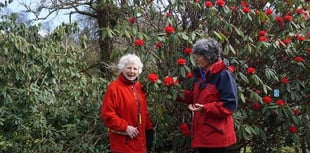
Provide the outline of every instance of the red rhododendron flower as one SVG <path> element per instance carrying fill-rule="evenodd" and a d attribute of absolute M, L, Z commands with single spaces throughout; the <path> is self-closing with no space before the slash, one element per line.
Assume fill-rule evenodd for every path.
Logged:
<path fill-rule="evenodd" d="M 169 86 L 173 86 L 174 84 L 174 79 L 170 76 L 166 76 L 163 81 L 164 85 Z"/>
<path fill-rule="evenodd" d="M 267 41 L 267 37 L 265 36 L 259 36 L 259 37 L 258 41 L 261 42 L 266 42 Z"/>
<path fill-rule="evenodd" d="M 155 44 L 156 48 L 162 48 L 163 44 L 162 42 L 156 42 Z"/>
<path fill-rule="evenodd" d="M 295 11 L 296 14 L 302 14 L 303 13 L 303 9 L 301 8 L 297 8 Z"/>
<path fill-rule="evenodd" d="M 167 34 L 171 34 L 175 32 L 175 30 L 173 26 L 168 26 L 165 28 L 165 31 Z"/>
<path fill-rule="evenodd" d="M 244 1 L 241 1 L 240 4 L 241 6 L 246 7 L 248 6 L 248 3 Z"/>
<path fill-rule="evenodd" d="M 289 81 L 288 78 L 284 77 L 280 79 L 280 81 L 282 84 L 286 84 L 290 82 Z"/>
<path fill-rule="evenodd" d="M 148 76 L 148 78 L 152 83 L 156 83 L 158 80 L 159 79 L 157 74 L 153 73 L 150 73 Z"/>
<path fill-rule="evenodd" d="M 296 126 L 292 125 L 291 126 L 290 125 L 288 129 L 291 133 L 295 133 L 298 132 L 298 128 Z"/>
<path fill-rule="evenodd" d="M 282 42 L 286 44 L 289 44 L 291 41 L 291 39 L 289 38 L 285 39 L 282 41 Z"/>
<path fill-rule="evenodd" d="M 297 38 L 297 40 L 302 41 L 306 40 L 304 39 L 306 38 L 302 35 L 298 35 Z"/>
<path fill-rule="evenodd" d="M 261 104 L 259 103 L 255 103 L 251 104 L 251 107 L 256 110 L 259 110 L 261 108 Z"/>
<path fill-rule="evenodd" d="M 293 21 L 292 20 L 292 16 L 288 15 L 285 15 L 284 17 L 284 21 L 289 22 Z"/>
<path fill-rule="evenodd" d="M 310 47 L 308 47 L 307 50 L 308 53 L 310 53 Z"/>
<path fill-rule="evenodd" d="M 303 62 L 304 60 L 302 57 L 298 56 L 296 56 L 295 59 L 296 62 Z"/>
<path fill-rule="evenodd" d="M 250 13 L 251 9 L 248 7 L 243 7 L 242 10 L 244 13 Z"/>
<path fill-rule="evenodd" d="M 138 40 L 135 40 L 135 46 L 139 46 L 140 47 L 144 45 L 144 40 L 140 39 L 136 39 Z"/>
<path fill-rule="evenodd" d="M 271 15 L 273 13 L 272 9 L 269 8 L 265 10 L 265 14 L 267 15 Z"/>
<path fill-rule="evenodd" d="M 250 74 L 254 74 L 256 71 L 256 69 L 252 67 L 248 67 L 247 69 L 247 73 Z"/>
<path fill-rule="evenodd" d="M 269 96 L 264 96 L 262 100 L 263 100 L 264 103 L 269 104 L 272 102 L 272 98 Z"/>
<path fill-rule="evenodd" d="M 222 7 L 225 5 L 225 1 L 223 0 L 217 0 L 216 5 Z"/>
<path fill-rule="evenodd" d="M 184 51 L 184 53 L 189 55 L 193 53 L 193 50 L 190 48 L 185 48 Z"/>
<path fill-rule="evenodd" d="M 261 30 L 258 32 L 258 36 L 266 36 L 267 32 L 265 30 Z"/>
<path fill-rule="evenodd" d="M 170 17 L 172 15 L 171 12 L 167 12 L 166 15 L 166 17 Z"/>
<path fill-rule="evenodd" d="M 205 6 L 209 8 L 213 6 L 212 2 L 210 1 L 206 1 L 205 4 Z"/>
<path fill-rule="evenodd" d="M 193 74 L 191 72 L 187 72 L 186 75 L 187 78 L 192 78 Z"/>
<path fill-rule="evenodd" d="M 191 133 L 189 129 L 188 124 L 184 123 L 181 123 L 179 127 L 179 128 L 181 132 L 184 136 L 190 136 Z"/>
<path fill-rule="evenodd" d="M 277 100 L 276 103 L 277 105 L 281 106 L 285 104 L 285 101 L 281 99 L 279 100 Z"/>
<path fill-rule="evenodd" d="M 129 19 L 129 22 L 133 24 L 134 23 L 138 20 L 137 19 L 133 17 Z"/>
<path fill-rule="evenodd" d="M 279 23 L 283 22 L 283 18 L 279 16 L 275 18 L 275 21 Z"/>
<path fill-rule="evenodd" d="M 293 110 L 294 115 L 298 116 L 299 114 L 300 116 L 300 110 L 296 108 L 294 109 Z"/>
<path fill-rule="evenodd" d="M 180 65 L 185 65 L 186 64 L 186 60 L 184 58 L 181 58 L 177 59 L 177 64 Z"/>

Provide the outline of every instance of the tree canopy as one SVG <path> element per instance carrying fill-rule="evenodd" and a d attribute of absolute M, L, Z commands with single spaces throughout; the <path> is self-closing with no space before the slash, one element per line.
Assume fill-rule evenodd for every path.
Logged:
<path fill-rule="evenodd" d="M 149 108 L 155 127 L 155 138 L 152 152 L 190 152 L 190 137 L 182 134 L 179 126 L 186 124 L 190 127 L 190 113 L 185 105 L 175 101 L 183 89 L 191 88 L 192 77 L 191 69 L 195 67 L 191 48 L 196 39 L 211 37 L 223 43 L 223 55 L 228 62 L 237 80 L 239 95 L 239 109 L 234 115 L 236 131 L 238 135 L 238 143 L 230 148 L 231 153 L 251 148 L 252 152 L 309 152 L 310 132 L 309 112 L 310 86 L 309 71 L 310 39 L 309 0 L 297 1 L 290 0 L 280 1 L 263 0 L 253 1 L 225 0 L 203 1 L 198 0 L 180 1 L 143 0 L 137 1 L 92 0 L 75 2 L 68 1 L 42 4 L 42 8 L 54 10 L 76 8 L 74 13 L 80 13 L 92 17 L 98 24 L 97 37 L 88 37 L 79 31 L 79 22 L 60 26 L 47 36 L 38 35 L 40 27 L 23 24 L 16 24 L 16 16 L 3 16 L 0 25 L 0 64 L 0 123 L 1 129 L 0 142 L 1 152 L 108 152 L 108 140 L 106 128 L 99 118 L 99 110 L 106 85 L 117 75 L 109 64 L 114 62 L 125 53 L 135 53 L 141 57 L 145 66 L 141 78 L 148 95 Z M 88 55 L 91 51 L 95 51 L 97 59 L 95 65 Z M 100 48 L 94 47 L 95 42 Z"/>

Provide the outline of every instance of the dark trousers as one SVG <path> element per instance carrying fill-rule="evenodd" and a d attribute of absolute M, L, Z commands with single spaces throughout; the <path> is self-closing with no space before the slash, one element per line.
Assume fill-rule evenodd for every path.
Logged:
<path fill-rule="evenodd" d="M 197 153 L 226 153 L 226 148 L 197 148 Z"/>

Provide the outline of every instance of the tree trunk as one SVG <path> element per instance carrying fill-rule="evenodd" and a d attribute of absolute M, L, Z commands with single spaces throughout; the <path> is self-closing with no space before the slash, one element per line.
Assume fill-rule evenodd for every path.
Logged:
<path fill-rule="evenodd" d="M 107 66 L 108 63 L 112 62 L 110 59 L 111 54 L 113 50 L 113 38 L 104 37 L 104 36 L 100 29 L 110 28 L 112 29 L 117 25 L 117 21 L 119 18 L 121 14 L 121 9 L 114 5 L 115 4 L 108 3 L 104 3 L 106 4 L 101 4 L 101 6 L 96 10 L 98 26 L 99 26 L 99 35 L 100 55 L 100 59 L 102 64 L 100 64 L 100 72 L 102 77 L 107 79 L 111 77 L 112 76 L 111 72 Z"/>

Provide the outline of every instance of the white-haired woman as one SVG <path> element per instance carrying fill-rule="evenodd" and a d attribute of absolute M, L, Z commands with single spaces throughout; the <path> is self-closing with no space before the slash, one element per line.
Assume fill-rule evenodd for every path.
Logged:
<path fill-rule="evenodd" d="M 146 136 L 150 134 L 146 132 L 152 131 L 153 126 L 148 114 L 147 105 L 147 101 L 145 93 L 143 90 L 142 86 L 138 80 L 138 76 L 142 71 L 143 65 L 139 57 L 133 54 L 128 54 L 121 57 L 118 64 L 118 68 L 120 73 L 116 80 L 112 81 L 108 87 L 103 98 L 101 109 L 101 117 L 105 125 L 109 128 L 110 140 L 110 148 L 113 153 L 147 153 L 147 145 Z"/>

